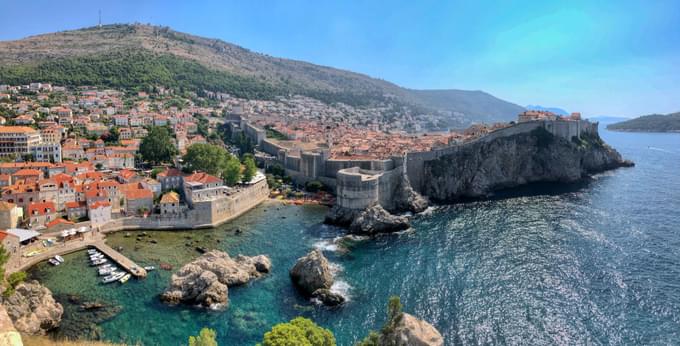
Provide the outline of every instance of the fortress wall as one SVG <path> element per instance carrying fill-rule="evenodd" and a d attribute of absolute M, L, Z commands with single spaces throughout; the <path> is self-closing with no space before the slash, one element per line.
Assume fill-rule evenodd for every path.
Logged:
<path fill-rule="evenodd" d="M 325 177 L 336 178 L 338 170 L 354 167 L 358 167 L 365 170 L 380 171 L 387 171 L 395 168 L 394 160 L 389 159 L 381 160 L 340 160 L 332 159 L 325 162 Z"/>
<path fill-rule="evenodd" d="M 341 170 L 337 173 L 337 197 L 336 201 L 339 206 L 350 209 L 364 209 L 379 202 L 379 181 L 380 173 L 363 170 L 358 167 L 354 167 Z"/>
<path fill-rule="evenodd" d="M 301 159 L 300 170 L 301 174 L 311 179 L 315 179 L 319 177 L 324 175 L 325 170 L 325 166 L 324 162 L 327 156 L 322 153 L 310 152 L 302 152 L 301 155 Z"/>
<path fill-rule="evenodd" d="M 256 206 L 268 198 L 269 193 L 269 189 L 265 179 L 264 179 L 230 196 L 213 201 L 196 202 L 193 209 L 172 217 L 156 215 L 152 215 L 146 218 L 134 217 L 130 217 L 115 219 L 102 226 L 101 231 L 106 232 L 125 230 L 148 229 L 193 229 L 214 227 L 235 218 Z"/>
<path fill-rule="evenodd" d="M 250 139 L 256 144 L 259 145 L 265 138 L 266 140 L 266 131 L 255 126 L 247 122 L 242 122 L 242 127 L 246 136 Z"/>
<path fill-rule="evenodd" d="M 292 156 L 286 156 L 285 159 L 284 164 L 284 168 L 287 170 L 292 170 L 298 172 L 300 172 L 300 161 L 301 161 L 300 157 Z"/>
<path fill-rule="evenodd" d="M 384 172 L 380 175 L 379 180 L 378 192 L 379 202 L 382 207 L 389 210 L 395 209 L 395 197 L 394 193 L 395 191 L 395 187 L 399 186 L 403 176 L 401 167 L 388 171 Z"/>
<path fill-rule="evenodd" d="M 279 151 L 287 149 L 280 145 L 276 143 L 267 139 L 264 139 L 260 144 L 260 149 L 266 153 L 275 157 L 279 155 Z"/>

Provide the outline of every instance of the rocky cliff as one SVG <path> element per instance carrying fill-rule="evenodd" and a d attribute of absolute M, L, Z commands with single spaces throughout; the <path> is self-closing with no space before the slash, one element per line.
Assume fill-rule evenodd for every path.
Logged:
<path fill-rule="evenodd" d="M 63 312 L 63 307 L 59 303 L 55 301 L 50 290 L 39 284 L 36 280 L 19 284 L 16 288 L 15 293 L 3 300 L 3 304 L 16 329 L 21 332 L 32 335 L 44 335 L 46 332 L 59 326 Z"/>
<path fill-rule="evenodd" d="M 440 346 L 444 344 L 444 339 L 437 329 L 426 321 L 420 320 L 414 316 L 406 313 L 402 313 L 401 317 L 392 330 L 382 335 L 378 341 L 378 345 L 409 346 Z"/>
<path fill-rule="evenodd" d="M 431 200 L 439 202 L 450 202 L 466 198 L 478 198 L 486 196 L 495 190 L 514 187 L 532 182 L 573 182 L 592 174 L 619 167 L 634 165 L 629 161 L 623 160 L 618 152 L 604 143 L 597 134 L 583 134 L 580 138 L 574 137 L 571 141 L 553 135 L 541 127 L 530 132 L 499 138 L 488 142 L 480 141 L 461 146 L 457 151 L 434 160 L 425 161 L 422 191 Z"/>

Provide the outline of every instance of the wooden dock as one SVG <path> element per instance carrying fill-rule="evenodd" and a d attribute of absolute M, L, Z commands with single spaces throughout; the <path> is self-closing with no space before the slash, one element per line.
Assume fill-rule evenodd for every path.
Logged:
<path fill-rule="evenodd" d="M 94 242 L 93 246 L 109 258 L 117 263 L 121 267 L 134 276 L 140 278 L 147 277 L 147 272 L 144 268 L 139 266 L 129 259 L 120 253 L 104 243 L 103 241 Z"/>

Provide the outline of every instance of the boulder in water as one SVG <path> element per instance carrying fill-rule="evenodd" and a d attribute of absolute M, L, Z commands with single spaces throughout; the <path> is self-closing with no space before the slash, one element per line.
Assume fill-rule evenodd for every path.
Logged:
<path fill-rule="evenodd" d="M 320 250 L 316 249 L 306 255 L 298 259 L 296 263 L 289 273 L 295 285 L 302 290 L 305 294 L 309 296 L 319 289 L 329 289 L 333 283 L 333 278 L 328 261 Z"/>
<path fill-rule="evenodd" d="M 225 307 L 228 303 L 228 287 L 244 284 L 269 272 L 271 268 L 271 263 L 269 257 L 262 255 L 250 257 L 241 255 L 232 258 L 225 252 L 213 250 L 185 265 L 172 275 L 170 286 L 161 296 L 162 300 L 169 303 L 183 303 L 198 304 L 205 307 Z"/>
<path fill-rule="evenodd" d="M 323 289 L 318 289 L 312 293 L 311 297 L 318 300 L 325 305 L 330 306 L 337 306 L 342 304 L 345 302 L 345 298 L 341 294 L 334 292 L 329 289 L 321 288 Z"/>

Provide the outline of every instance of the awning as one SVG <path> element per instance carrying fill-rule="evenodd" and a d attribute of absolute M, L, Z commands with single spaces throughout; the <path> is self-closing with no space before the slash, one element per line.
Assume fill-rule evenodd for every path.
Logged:
<path fill-rule="evenodd" d="M 39 232 L 31 230 L 18 228 L 7 229 L 7 233 L 13 234 L 19 238 L 20 242 L 23 242 L 30 239 L 37 238 L 40 234 Z"/>

